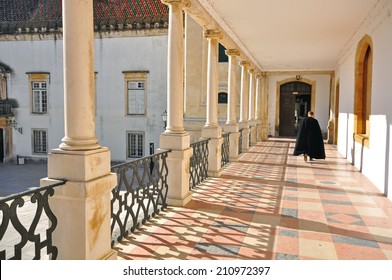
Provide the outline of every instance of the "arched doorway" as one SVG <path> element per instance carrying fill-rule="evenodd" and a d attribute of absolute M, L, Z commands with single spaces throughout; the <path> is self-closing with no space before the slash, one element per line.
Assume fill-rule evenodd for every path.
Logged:
<path fill-rule="evenodd" d="M 279 136 L 283 136 L 292 137 L 296 136 L 297 132 L 302 120 L 306 116 L 308 111 L 312 109 L 312 85 L 301 81 L 292 81 L 280 85 L 279 120 Z"/>

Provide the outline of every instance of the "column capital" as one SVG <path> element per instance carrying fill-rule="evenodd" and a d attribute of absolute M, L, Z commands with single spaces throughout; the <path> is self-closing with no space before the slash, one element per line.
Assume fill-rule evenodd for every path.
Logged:
<path fill-rule="evenodd" d="M 238 56 L 240 55 L 240 51 L 237 49 L 227 49 L 225 52 L 227 56 Z"/>
<path fill-rule="evenodd" d="M 189 0 L 161 0 L 162 3 L 166 5 L 178 4 L 182 4 L 185 7 L 190 7 L 191 5 L 191 1 Z"/>
<path fill-rule="evenodd" d="M 262 73 L 260 71 L 256 70 L 255 69 L 255 73 L 254 73 L 256 78 L 258 79 L 262 77 Z"/>
<path fill-rule="evenodd" d="M 241 67 L 249 67 L 250 66 L 250 62 L 245 60 L 246 61 L 241 61 L 240 64 Z"/>
<path fill-rule="evenodd" d="M 204 37 L 208 39 L 222 39 L 223 35 L 221 31 L 217 29 L 207 29 L 209 30 L 204 30 Z"/>
<path fill-rule="evenodd" d="M 248 70 L 249 74 L 255 74 L 255 69 L 253 68 L 251 68 Z"/>

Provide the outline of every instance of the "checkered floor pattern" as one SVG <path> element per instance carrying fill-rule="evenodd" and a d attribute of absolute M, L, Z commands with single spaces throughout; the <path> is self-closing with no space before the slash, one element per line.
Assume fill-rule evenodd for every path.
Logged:
<path fill-rule="evenodd" d="M 392 202 L 384 196 L 357 170 L 339 154 L 333 146 L 325 145 L 327 159 L 305 162 L 302 156 L 294 157 L 292 153 L 295 143 L 291 140 L 282 141 L 277 139 L 252 146 L 248 152 L 241 155 L 238 162 L 232 162 L 225 166 L 221 178 L 209 178 L 193 190 L 193 199 L 185 208 L 170 207 L 114 247 L 118 254 L 118 259 L 126 260 L 131 259 L 179 260 L 192 259 L 214 260 L 237 259 L 297 260 L 324 259 L 333 260 L 392 259 Z"/>

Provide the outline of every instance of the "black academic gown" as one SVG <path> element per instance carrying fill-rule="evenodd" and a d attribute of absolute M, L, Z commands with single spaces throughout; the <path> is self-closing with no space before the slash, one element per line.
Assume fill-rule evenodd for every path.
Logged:
<path fill-rule="evenodd" d="M 323 139 L 321 129 L 317 120 L 312 117 L 305 117 L 302 122 L 299 131 L 298 131 L 296 143 L 293 155 L 297 156 L 301 154 L 307 154 L 310 158 L 319 159 L 325 159 L 325 152 Z"/>

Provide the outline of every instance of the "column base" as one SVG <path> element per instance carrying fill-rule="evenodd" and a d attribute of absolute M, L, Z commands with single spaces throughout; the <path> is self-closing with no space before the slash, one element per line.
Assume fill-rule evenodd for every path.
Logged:
<path fill-rule="evenodd" d="M 58 247 L 58 259 L 69 260 L 95 260 L 104 259 L 113 255 L 111 247 L 111 232 L 110 228 L 111 210 L 110 202 L 111 198 L 111 190 L 117 185 L 117 178 L 116 174 L 110 172 L 110 152 L 106 147 L 91 151 L 66 151 L 58 149 L 52 150 L 48 157 L 48 178 L 41 179 L 41 185 L 47 185 L 61 179 L 67 181 L 64 185 L 56 187 L 54 195 L 51 200 L 51 208 L 58 221 L 57 227 L 53 234 L 53 244 Z"/>
<path fill-rule="evenodd" d="M 106 256 L 101 260 L 117 260 L 117 252 L 115 250 L 111 250 L 111 252 Z"/>
<path fill-rule="evenodd" d="M 191 201 L 193 196 L 192 192 L 189 192 L 185 195 L 186 196 L 181 198 L 177 197 L 172 197 L 168 196 L 167 199 L 167 204 L 171 206 L 179 207 L 183 207 Z"/>
<path fill-rule="evenodd" d="M 173 206 L 182 207 L 192 200 L 192 193 L 189 188 L 190 168 L 190 158 L 193 154 L 193 150 L 190 146 L 190 137 L 188 133 L 182 134 L 176 134 L 162 133 L 160 139 L 161 149 L 168 149 L 172 151 L 168 153 L 168 156 L 166 160 L 168 169 L 168 176 L 167 180 L 168 186 L 168 192 L 167 201 L 168 205 Z"/>
<path fill-rule="evenodd" d="M 204 127 L 202 130 L 202 137 L 209 138 L 208 147 L 209 151 L 208 160 L 208 168 L 207 172 L 208 176 L 213 177 L 218 177 L 222 174 L 221 159 L 222 146 L 223 140 L 222 136 L 222 131 L 221 127 Z"/>

